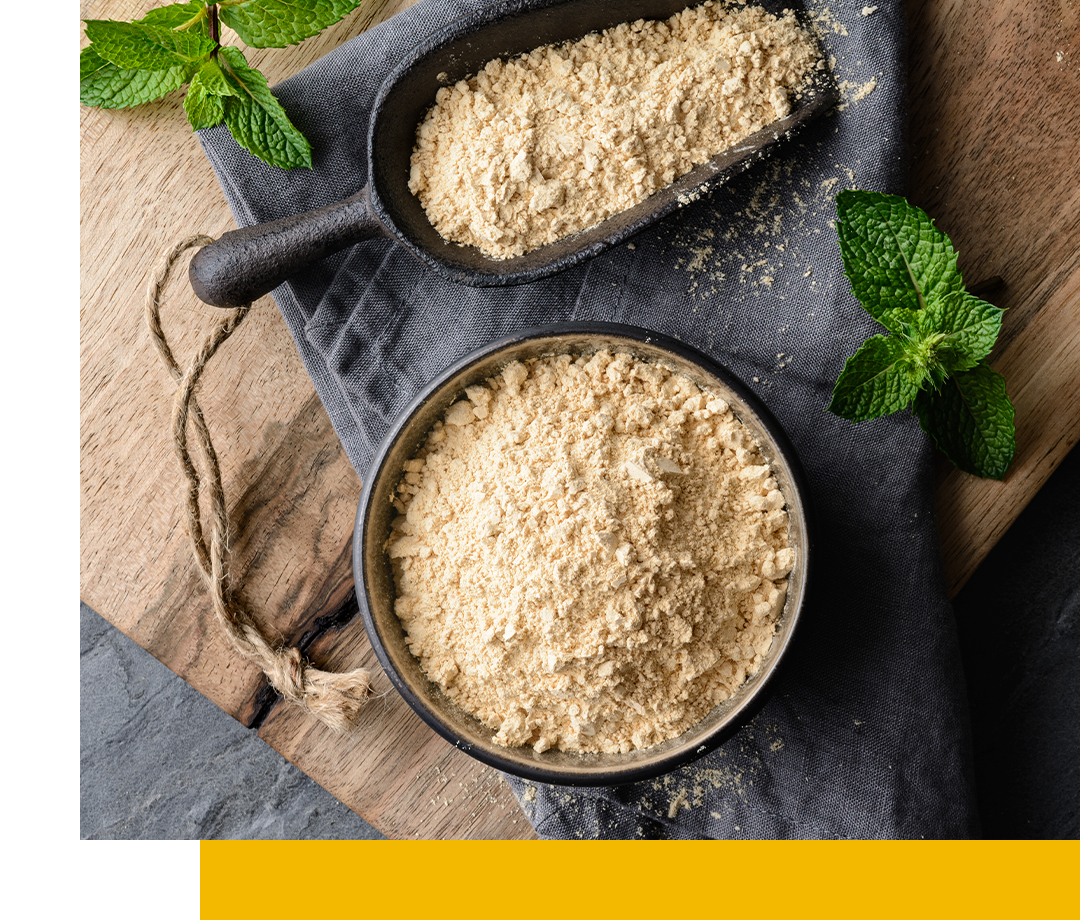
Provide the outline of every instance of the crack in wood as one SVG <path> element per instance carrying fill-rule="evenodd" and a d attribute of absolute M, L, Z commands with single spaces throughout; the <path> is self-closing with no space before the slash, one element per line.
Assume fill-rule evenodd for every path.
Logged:
<path fill-rule="evenodd" d="M 349 591 L 340 604 L 323 614 L 318 615 L 295 643 L 296 647 L 304 654 L 319 641 L 335 630 L 341 629 L 348 625 L 360 611 L 354 586 Z M 246 723 L 248 728 L 258 731 L 282 698 L 268 680 L 264 680 L 262 686 L 254 695 L 251 719 Z"/>

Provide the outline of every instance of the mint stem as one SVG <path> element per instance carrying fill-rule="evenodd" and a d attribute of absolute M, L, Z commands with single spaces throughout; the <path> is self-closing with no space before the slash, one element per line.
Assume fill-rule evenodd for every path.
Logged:
<path fill-rule="evenodd" d="M 217 3 L 209 6 L 208 10 L 209 20 L 209 36 L 216 46 L 214 50 L 211 55 L 216 57 L 217 48 L 220 46 L 220 35 Z"/>

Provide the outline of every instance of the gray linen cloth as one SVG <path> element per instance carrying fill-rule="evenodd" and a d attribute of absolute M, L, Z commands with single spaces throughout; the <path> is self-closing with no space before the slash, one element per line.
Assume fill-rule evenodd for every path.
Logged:
<path fill-rule="evenodd" d="M 624 787 L 578 790 L 508 780 L 541 837 L 799 838 L 966 837 L 977 833 L 964 686 L 951 609 L 943 581 L 932 501 L 932 447 L 908 413 L 854 426 L 824 411 L 843 362 L 876 327 L 849 293 L 833 229 L 835 192 L 850 186 L 900 193 L 904 191 L 904 22 L 900 2 L 829 2 L 809 5 L 846 101 L 747 172 L 623 245 L 551 279 L 506 289 L 477 289 L 445 282 L 403 248 L 382 239 L 355 245 L 273 293 L 344 447 L 361 478 L 391 421 L 434 374 L 473 348 L 522 327 L 571 320 L 626 322 L 668 333 L 716 358 L 757 392 L 783 424 L 804 461 L 818 521 L 816 589 L 774 693 L 752 721 L 713 754 L 658 779 Z M 366 182 L 366 125 L 376 93 L 387 72 L 429 33 L 489 0 L 426 0 L 350 41 L 275 88 L 276 94 L 315 148 L 315 169 L 284 171 L 266 166 L 239 148 L 223 126 L 203 132 L 202 142 L 241 227 L 349 197 Z"/>

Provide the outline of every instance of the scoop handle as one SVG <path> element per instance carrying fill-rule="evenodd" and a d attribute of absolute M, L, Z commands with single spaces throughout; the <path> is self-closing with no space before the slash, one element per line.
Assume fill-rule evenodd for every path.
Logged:
<path fill-rule="evenodd" d="M 196 296 L 206 303 L 217 307 L 235 307 L 247 304 L 272 290 L 316 261 L 358 242 L 389 233 L 373 213 L 369 198 L 369 185 L 351 197 L 327 206 L 262 224 L 225 232 L 219 239 L 199 250 L 190 262 L 189 279 Z"/>

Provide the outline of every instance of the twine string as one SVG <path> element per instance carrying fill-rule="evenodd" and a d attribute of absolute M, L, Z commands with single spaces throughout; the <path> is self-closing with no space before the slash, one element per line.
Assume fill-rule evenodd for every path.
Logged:
<path fill-rule="evenodd" d="M 208 362 L 249 313 L 251 303 L 229 311 L 208 335 L 185 370 L 178 364 L 161 325 L 162 294 L 182 253 L 213 241 L 199 233 L 176 242 L 164 255 L 146 290 L 145 317 L 153 341 L 176 386 L 172 418 L 172 440 L 185 480 L 184 519 L 198 567 L 208 588 L 218 621 L 241 656 L 259 665 L 273 686 L 285 698 L 303 707 L 333 729 L 342 733 L 356 727 L 363 702 L 371 690 L 371 675 L 365 668 L 339 673 L 322 671 L 305 660 L 298 649 L 273 640 L 241 601 L 231 583 L 229 573 L 230 523 L 217 456 L 203 412 L 194 393 Z M 199 496 L 205 490 L 209 497 L 209 521 L 203 522 Z M 196 468 L 188 431 L 193 431 L 195 448 L 202 457 L 203 474 Z"/>

